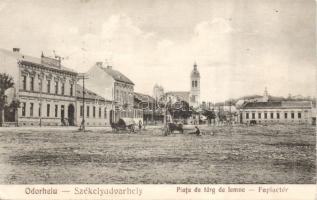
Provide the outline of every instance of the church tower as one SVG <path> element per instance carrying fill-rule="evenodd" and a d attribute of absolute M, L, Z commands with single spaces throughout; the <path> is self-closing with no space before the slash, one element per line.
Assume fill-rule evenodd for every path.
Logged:
<path fill-rule="evenodd" d="M 198 107 L 200 103 L 200 74 L 197 68 L 197 64 L 195 63 L 194 62 L 194 67 L 191 73 L 190 78 L 191 83 L 190 96 L 190 100 L 189 105 L 194 107 Z"/>

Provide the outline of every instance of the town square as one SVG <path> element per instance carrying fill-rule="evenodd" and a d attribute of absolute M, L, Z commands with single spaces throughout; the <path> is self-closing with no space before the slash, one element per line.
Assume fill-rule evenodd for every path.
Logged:
<path fill-rule="evenodd" d="M 69 1 L 33 0 L 28 2 L 16 1 L 0 3 L 0 27 L 7 27 L 0 31 L 0 184 L 312 184 L 316 182 L 316 118 L 315 33 L 312 28 L 316 24 L 311 2 L 300 2 L 296 0 L 291 4 L 281 1 L 256 2 L 227 0 L 223 3 L 215 0 L 196 2 L 178 0 L 171 2 L 161 0 L 113 1 Z M 266 193 L 278 190 L 262 187 L 259 191 Z M 13 22 L 9 27 L 5 19 L 12 15 Z M 35 30 L 33 34 L 27 36 L 22 33 Z M 35 11 L 22 14 L 28 8 Z M 240 191 L 232 186 L 231 191 Z"/>

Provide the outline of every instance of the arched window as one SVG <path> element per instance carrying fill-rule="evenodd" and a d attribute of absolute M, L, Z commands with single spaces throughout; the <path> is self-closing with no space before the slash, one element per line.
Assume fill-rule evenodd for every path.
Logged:
<path fill-rule="evenodd" d="M 195 81 L 192 81 L 192 87 L 195 87 Z"/>

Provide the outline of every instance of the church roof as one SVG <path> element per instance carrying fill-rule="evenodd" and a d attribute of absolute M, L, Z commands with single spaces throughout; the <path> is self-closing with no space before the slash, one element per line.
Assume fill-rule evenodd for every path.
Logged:
<path fill-rule="evenodd" d="M 191 78 L 195 77 L 198 78 L 200 77 L 200 74 L 197 68 L 197 64 L 195 62 L 194 67 L 191 73 Z"/>

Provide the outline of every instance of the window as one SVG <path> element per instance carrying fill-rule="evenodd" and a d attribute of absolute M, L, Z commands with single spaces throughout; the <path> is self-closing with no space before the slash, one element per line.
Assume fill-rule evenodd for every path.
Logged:
<path fill-rule="evenodd" d="M 58 105 L 55 105 L 55 117 L 58 117 Z"/>
<path fill-rule="evenodd" d="M 104 117 L 106 120 L 107 116 L 107 110 L 108 109 L 104 108 Z"/>
<path fill-rule="evenodd" d="M 249 119 L 249 113 L 246 113 L 246 119 Z"/>
<path fill-rule="evenodd" d="M 50 115 L 50 104 L 47 104 L 47 117 L 51 116 Z"/>
<path fill-rule="evenodd" d="M 73 84 L 70 84 L 70 96 L 73 96 Z"/>
<path fill-rule="evenodd" d="M 96 109 L 95 106 L 93 106 L 93 118 L 95 118 L 95 117 L 96 112 L 95 114 Z"/>
<path fill-rule="evenodd" d="M 33 117 L 33 113 L 34 103 L 30 103 L 30 116 Z"/>
<path fill-rule="evenodd" d="M 86 111 L 87 109 L 87 117 L 89 117 L 89 111 L 90 113 L 89 108 L 89 107 L 88 105 Z"/>
<path fill-rule="evenodd" d="M 119 90 L 117 88 L 116 93 L 116 98 L 115 98 L 118 102 L 119 100 Z"/>
<path fill-rule="evenodd" d="M 298 112 L 298 119 L 301 119 L 301 114 L 302 113 Z"/>
<path fill-rule="evenodd" d="M 23 90 L 26 90 L 26 78 L 28 78 L 24 75 L 23 77 L 22 75 L 22 80 Z"/>
<path fill-rule="evenodd" d="M 258 119 L 261 119 L 261 113 L 258 113 Z"/>
<path fill-rule="evenodd" d="M 192 87 L 196 86 L 195 85 L 194 81 L 192 81 Z"/>
<path fill-rule="evenodd" d="M 34 77 L 30 77 L 30 91 L 34 91 Z"/>
<path fill-rule="evenodd" d="M 270 113 L 270 118 L 273 119 L 274 117 L 274 113 Z"/>
<path fill-rule="evenodd" d="M 197 87 L 198 86 L 197 79 L 195 82 L 195 87 Z"/>
<path fill-rule="evenodd" d="M 80 117 L 83 117 L 83 110 L 84 108 L 81 104 L 80 109 Z"/>
<path fill-rule="evenodd" d="M 255 119 L 255 113 L 252 113 L 252 119 Z"/>
<path fill-rule="evenodd" d="M 284 113 L 284 118 L 287 119 L 288 117 L 288 113 Z"/>
<path fill-rule="evenodd" d="M 295 117 L 294 113 L 291 113 L 291 118 L 294 119 L 294 115 Z"/>
<path fill-rule="evenodd" d="M 64 95 L 65 91 L 65 83 L 62 83 L 61 88 L 61 94 Z"/>
<path fill-rule="evenodd" d="M 101 118 L 101 107 L 99 107 L 99 118 Z"/>
<path fill-rule="evenodd" d="M 50 93 L 51 81 L 49 80 L 47 80 L 47 93 Z"/>
<path fill-rule="evenodd" d="M 58 81 L 55 81 L 55 94 L 58 94 Z"/>
<path fill-rule="evenodd" d="M 61 105 L 61 119 L 64 119 L 64 112 L 65 106 L 63 105 Z"/>
<path fill-rule="evenodd" d="M 22 116 L 25 117 L 26 113 L 26 109 L 25 111 L 26 107 L 26 103 L 24 103 L 26 102 L 22 103 Z"/>
<path fill-rule="evenodd" d="M 38 116 L 41 117 L 41 103 L 39 103 Z"/>
<path fill-rule="evenodd" d="M 42 78 L 41 80 L 39 76 L 38 83 L 38 89 L 41 93 L 42 91 Z"/>
<path fill-rule="evenodd" d="M 264 113 L 264 118 L 267 119 L 267 113 Z"/>
<path fill-rule="evenodd" d="M 280 113 L 276 113 L 277 120 L 278 119 L 280 119 Z"/>

